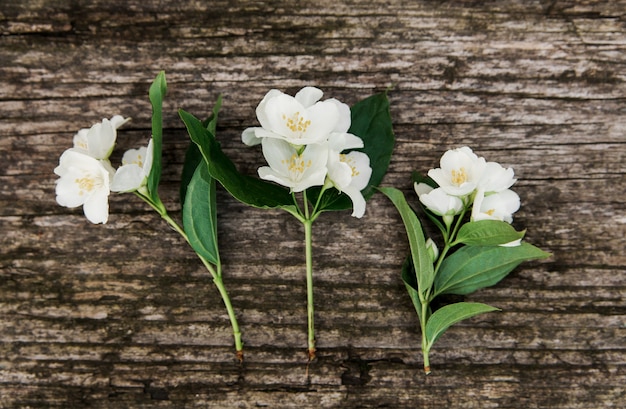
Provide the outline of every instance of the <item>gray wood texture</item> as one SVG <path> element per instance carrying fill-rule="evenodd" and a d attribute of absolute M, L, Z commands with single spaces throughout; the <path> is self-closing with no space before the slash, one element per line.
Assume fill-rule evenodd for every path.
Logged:
<path fill-rule="evenodd" d="M 626 3 L 622 1 L 288 1 L 121 1 L 1 0 L 0 11 L 0 408 L 626 408 L 626 255 Z M 262 161 L 258 150 L 241 145 L 241 130 L 257 124 L 253 109 L 271 87 L 291 93 L 310 84 L 349 104 L 388 88 L 397 143 L 385 184 L 411 193 L 410 172 L 432 169 L 445 150 L 469 144 L 479 155 L 515 168 L 522 205 L 513 226 L 528 229 L 526 240 L 554 254 L 549 260 L 524 264 L 499 284 L 465 298 L 500 307 L 504 311 L 481 316 L 452 327 L 440 340 L 431 354 L 432 374 L 426 378 L 421 369 L 419 325 L 398 273 L 409 248 L 399 216 L 387 198 L 375 195 L 362 220 L 351 219 L 349 212 L 326 213 L 314 224 L 314 259 L 318 358 L 307 368 L 303 230 L 289 214 L 248 208 L 219 191 L 219 231 L 226 282 L 242 327 L 247 359 L 241 366 L 235 359 L 228 321 L 218 293 L 192 250 L 144 204 L 130 195 L 112 195 L 110 221 L 105 225 L 90 225 L 79 210 L 64 209 L 55 203 L 53 170 L 76 130 L 118 113 L 134 118 L 119 133 L 114 162 L 125 149 L 142 145 L 150 136 L 149 84 L 160 69 L 166 71 L 169 87 L 165 108 L 164 174 L 160 194 L 174 216 L 179 218 L 178 183 L 188 139 L 176 112 L 181 107 L 201 117 L 210 111 L 219 93 L 225 97 L 217 137 L 241 170 L 253 175 Z"/>

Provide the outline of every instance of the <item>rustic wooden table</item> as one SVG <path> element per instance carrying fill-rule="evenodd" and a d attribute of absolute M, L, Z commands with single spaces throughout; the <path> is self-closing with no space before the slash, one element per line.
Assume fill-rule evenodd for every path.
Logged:
<path fill-rule="evenodd" d="M 626 1 L 328 1 L 125 1 L 1 0 L 0 13 L 0 408 L 376 408 L 626 408 L 626 238 Z M 445 150 L 469 144 L 478 154 L 515 168 L 522 205 L 513 223 L 517 229 L 528 228 L 527 240 L 554 254 L 549 260 L 524 264 L 499 284 L 466 297 L 504 309 L 454 326 L 437 343 L 431 357 L 433 373 L 426 378 L 421 367 L 419 324 L 398 272 L 409 247 L 399 216 L 387 198 L 375 195 L 361 220 L 351 218 L 348 212 L 324 213 L 314 225 L 315 281 L 318 357 L 307 370 L 303 230 L 286 212 L 253 210 L 219 191 L 219 229 L 226 279 L 244 334 L 246 360 L 241 366 L 234 357 L 229 324 L 217 292 L 194 252 L 145 205 L 127 194 L 112 196 L 110 221 L 105 225 L 88 224 L 80 209 L 65 209 L 55 203 L 53 169 L 77 130 L 117 113 L 134 118 L 119 132 L 117 153 L 142 144 L 149 138 L 150 109 L 146 90 L 159 70 L 166 70 L 169 90 L 165 105 L 164 175 L 161 195 L 174 216 L 179 218 L 178 181 L 188 140 L 176 110 L 181 107 L 201 117 L 210 111 L 219 93 L 225 97 L 217 137 L 243 172 L 255 174 L 260 154 L 241 145 L 241 130 L 256 123 L 254 108 L 268 89 L 277 88 L 291 93 L 308 84 L 350 104 L 388 87 L 397 145 L 384 184 L 411 193 L 410 171 L 431 169 Z"/>

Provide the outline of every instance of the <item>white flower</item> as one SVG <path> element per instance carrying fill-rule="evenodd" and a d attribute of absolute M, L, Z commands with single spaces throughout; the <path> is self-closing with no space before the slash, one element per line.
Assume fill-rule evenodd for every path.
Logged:
<path fill-rule="evenodd" d="M 454 216 L 460 214 L 464 207 L 462 200 L 459 197 L 448 194 L 444 189 L 440 188 L 430 189 L 429 192 L 420 194 L 419 197 L 420 202 L 428 209 L 435 214 L 442 216 Z"/>
<path fill-rule="evenodd" d="M 96 159 L 103 160 L 108 159 L 114 147 L 117 135 L 116 130 L 131 118 L 124 118 L 117 114 L 110 119 L 103 119 L 101 123 L 94 124 L 90 129 L 85 128 L 78 131 L 73 138 L 74 148 L 75 150 L 88 155 Z"/>
<path fill-rule="evenodd" d="M 370 159 L 364 152 L 353 151 L 346 154 L 337 154 L 329 157 L 328 170 L 328 179 L 337 190 L 346 194 L 351 200 L 353 204 L 353 209 L 352 216 L 360 218 L 365 214 L 366 202 L 361 192 L 368 185 L 372 172 L 370 165 Z"/>
<path fill-rule="evenodd" d="M 512 215 L 520 208 L 520 198 L 516 193 L 509 189 L 504 190 L 500 192 L 487 195 L 482 189 L 479 189 L 476 194 L 473 205 L 471 217 L 471 221 L 488 220 L 497 220 L 504 221 L 508 223 L 512 223 Z"/>
<path fill-rule="evenodd" d="M 122 159 L 122 166 L 116 171 L 111 184 L 111 191 L 118 192 L 126 192 L 139 191 L 144 195 L 148 194 L 145 190 L 147 179 L 152 167 L 153 155 L 153 142 L 151 138 L 147 147 L 142 147 L 138 149 L 133 149 L 126 151 Z"/>
<path fill-rule="evenodd" d="M 60 205 L 71 208 L 83 205 L 83 211 L 88 220 L 93 223 L 106 223 L 108 218 L 108 201 L 110 180 L 114 171 L 108 160 L 98 160 L 88 155 L 72 149 L 68 149 L 61 155 L 59 165 L 53 170 L 60 178 L 56 183 L 56 200 Z"/>
<path fill-rule="evenodd" d="M 290 188 L 292 192 L 300 192 L 312 186 L 319 186 L 323 185 L 327 172 L 328 148 L 326 144 L 312 144 L 305 147 L 300 152 L 290 144 L 283 140 L 274 138 L 263 138 L 262 145 L 263 154 L 269 166 L 265 166 L 258 169 L 258 173 L 261 179 L 273 181 L 282 185 Z"/>
<path fill-rule="evenodd" d="M 249 146 L 259 144 L 262 138 L 274 138 L 286 141 L 292 145 L 299 146 L 315 143 L 325 142 L 332 132 L 345 132 L 349 129 L 345 127 L 346 118 L 344 112 L 340 107 L 341 102 L 334 100 L 319 101 L 324 93 L 317 88 L 311 87 L 304 87 L 293 97 L 276 90 L 270 90 L 259 104 L 256 110 L 257 117 L 262 127 L 248 128 L 242 134 L 242 141 Z"/>
<path fill-rule="evenodd" d="M 366 188 L 369 182 L 372 172 L 370 165 L 370 159 L 365 153 L 354 151 L 345 154 L 340 152 L 350 149 L 362 148 L 364 145 L 362 139 L 354 135 L 344 132 L 342 128 L 338 128 L 339 132 L 331 134 L 329 138 L 328 162 L 327 166 L 328 170 L 328 183 L 331 184 L 340 192 L 347 193 L 353 204 L 353 211 L 352 216 L 359 218 L 363 216 L 365 211 L 366 203 L 361 191 Z M 349 121 L 341 127 L 350 126 Z"/>
<path fill-rule="evenodd" d="M 440 168 L 432 169 L 427 174 L 447 193 L 454 196 L 465 197 L 471 194 L 477 187 L 479 182 L 483 176 L 486 165 L 485 159 L 474 154 L 469 147 L 463 147 L 445 152 L 440 161 Z"/>
<path fill-rule="evenodd" d="M 478 188 L 483 190 L 486 194 L 494 192 L 500 192 L 510 187 L 515 183 L 514 172 L 512 168 L 504 168 L 499 163 L 493 162 L 486 162 L 485 169 L 482 177 L 478 183 Z"/>

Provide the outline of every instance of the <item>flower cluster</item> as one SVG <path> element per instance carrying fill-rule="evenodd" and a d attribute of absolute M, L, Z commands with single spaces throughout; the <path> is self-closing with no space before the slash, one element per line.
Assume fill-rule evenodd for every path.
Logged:
<path fill-rule="evenodd" d="M 248 128 L 242 132 L 242 139 L 245 144 L 251 146 L 261 144 L 263 154 L 269 166 L 259 167 L 258 172 L 260 179 L 272 181 L 289 188 L 292 192 L 301 192 L 312 186 L 333 187 L 349 196 L 353 204 L 352 216 L 361 218 L 365 211 L 365 200 L 361 192 L 368 184 L 372 171 L 369 158 L 365 153 L 356 151 L 342 153 L 347 150 L 362 148 L 364 143 L 361 138 L 348 132 L 351 124 L 350 108 L 345 104 L 335 99 L 320 100 L 324 94 L 320 89 L 313 87 L 304 87 L 293 97 L 276 90 L 270 90 L 256 108 L 256 114 L 261 127 Z"/>
<path fill-rule="evenodd" d="M 146 179 L 152 165 L 152 145 L 151 140 L 147 147 L 126 152 L 122 161 L 122 165 L 117 171 L 113 168 L 109 159 L 115 145 L 118 129 L 130 119 L 117 115 L 109 119 L 105 119 L 89 128 L 78 130 L 73 139 L 73 147 L 66 150 L 60 157 L 59 165 L 53 171 L 60 177 L 56 183 L 56 200 L 60 205 L 71 208 L 82 206 L 85 215 L 89 221 L 96 224 L 107 222 L 109 213 L 108 198 L 111 192 L 123 192 L 142 191 L 146 184 Z"/>
<path fill-rule="evenodd" d="M 444 222 L 448 225 L 452 222 L 453 218 L 471 207 L 471 221 L 488 220 L 497 220 L 512 223 L 512 215 L 520 208 L 520 197 L 509 188 L 516 182 L 512 168 L 505 168 L 495 162 L 487 162 L 483 157 L 479 157 L 467 146 L 445 152 L 440 161 L 440 168 L 431 169 L 427 175 L 439 186 L 434 188 L 428 184 L 415 182 L 414 187 L 421 203 L 433 213 L 443 218 Z"/>

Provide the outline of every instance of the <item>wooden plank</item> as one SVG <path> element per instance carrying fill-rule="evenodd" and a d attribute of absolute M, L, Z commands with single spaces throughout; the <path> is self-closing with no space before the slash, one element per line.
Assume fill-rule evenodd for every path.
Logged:
<path fill-rule="evenodd" d="M 480 2 L 322 1 L 306 4 L 289 0 L 186 2 L 25 0 L 0 3 L 0 231 L 0 408 L 256 408 L 382 407 L 465 408 L 626 408 L 626 285 L 624 281 L 626 237 L 626 85 L 625 1 Z M 247 357 L 242 365 L 235 360 L 228 318 L 210 277 L 184 242 L 139 200 L 125 195 L 112 195 L 110 221 L 105 225 L 89 225 L 80 209 L 64 209 L 54 202 L 54 169 L 76 130 L 117 113 L 133 118 L 120 132 L 113 161 L 118 163 L 124 150 L 144 144 L 150 134 L 150 108 L 146 90 L 158 71 L 165 69 L 170 90 L 165 103 L 164 173 L 160 193 L 169 211 L 179 220 L 178 183 L 188 139 L 176 110 L 182 108 L 200 116 L 209 113 L 219 93 L 225 97 L 217 134 L 225 151 L 245 173 L 254 175 L 263 160 L 259 150 L 241 145 L 241 130 L 256 125 L 254 107 L 271 87 L 292 93 L 306 85 L 317 85 L 330 96 L 351 104 L 388 87 L 397 142 L 385 185 L 400 187 L 415 204 L 409 173 L 433 168 L 444 150 L 468 144 L 481 155 L 515 169 L 522 207 L 515 217 L 514 227 L 528 229 L 527 240 L 554 254 L 550 259 L 523 264 L 502 282 L 465 298 L 498 306 L 503 311 L 480 316 L 452 327 L 431 351 L 432 376 L 423 376 L 418 322 L 398 273 L 409 248 L 399 215 L 387 199 L 375 194 L 362 221 L 351 218 L 347 212 L 323 214 L 314 224 L 314 260 L 318 359 L 307 367 L 303 230 L 289 214 L 247 208 L 219 190 L 219 233 L 226 283 L 242 327 Z"/>

